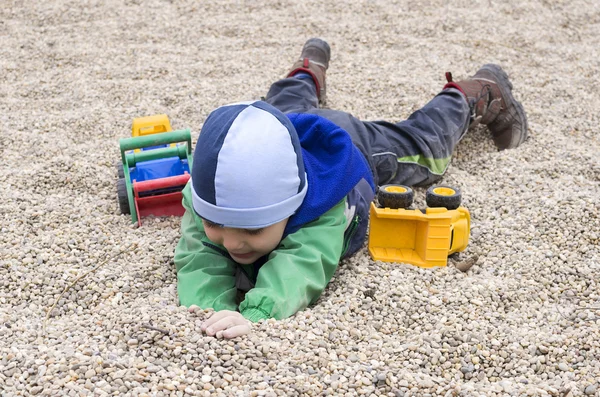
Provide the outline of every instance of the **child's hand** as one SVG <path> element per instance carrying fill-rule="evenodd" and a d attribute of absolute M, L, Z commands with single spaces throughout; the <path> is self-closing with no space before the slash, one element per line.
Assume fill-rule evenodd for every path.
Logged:
<path fill-rule="evenodd" d="M 201 324 L 201 330 L 210 336 L 222 337 L 228 339 L 234 338 L 249 333 L 251 329 L 251 322 L 245 319 L 239 312 L 226 310 L 222 310 L 213 314 L 208 320 Z"/>

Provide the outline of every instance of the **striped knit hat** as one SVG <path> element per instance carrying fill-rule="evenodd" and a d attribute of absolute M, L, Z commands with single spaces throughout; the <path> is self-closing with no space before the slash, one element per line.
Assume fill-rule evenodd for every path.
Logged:
<path fill-rule="evenodd" d="M 284 114 L 272 106 L 261 101 L 232 104 L 220 107 L 213 111 L 204 123 L 194 151 L 192 173 L 192 186 L 193 208 L 199 216 L 216 224 L 236 228 L 262 228 L 276 223 L 292 216 L 302 203 L 308 188 L 299 139 L 294 126 Z"/>

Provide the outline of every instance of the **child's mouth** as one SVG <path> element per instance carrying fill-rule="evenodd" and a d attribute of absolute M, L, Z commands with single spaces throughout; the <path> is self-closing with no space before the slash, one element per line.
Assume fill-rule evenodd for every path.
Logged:
<path fill-rule="evenodd" d="M 248 253 L 243 254 L 235 253 L 230 253 L 232 256 L 238 258 L 243 259 L 247 259 L 252 257 L 254 253 L 255 252 L 250 252 Z"/>

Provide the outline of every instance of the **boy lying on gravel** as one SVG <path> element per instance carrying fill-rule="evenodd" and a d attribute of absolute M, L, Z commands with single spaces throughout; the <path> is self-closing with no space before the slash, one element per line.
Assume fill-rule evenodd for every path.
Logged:
<path fill-rule="evenodd" d="M 330 46 L 321 39 L 310 39 L 304 45 L 300 58 L 285 78 L 272 85 L 264 101 L 231 104 L 214 109 L 205 122 L 196 145 L 191 180 L 183 191 L 186 211 L 181 226 L 182 235 L 175 252 L 179 297 L 182 305 L 213 309 L 217 312 L 200 326 L 207 334 L 233 338 L 250 332 L 250 323 L 269 318 L 284 319 L 305 308 L 318 299 L 333 275 L 341 258 L 351 255 L 363 245 L 367 229 L 369 209 L 377 185 L 390 183 L 408 185 L 428 184 L 440 178 L 446 169 L 455 146 L 469 127 L 479 123 L 487 125 L 499 150 L 517 147 L 527 138 L 527 122 L 523 107 L 514 99 L 506 73 L 498 65 L 485 65 L 471 78 L 455 83 L 447 72 L 448 83 L 437 96 L 406 120 L 396 124 L 381 121 L 363 122 L 344 112 L 318 108 L 325 99 L 325 77 L 330 57 Z"/>

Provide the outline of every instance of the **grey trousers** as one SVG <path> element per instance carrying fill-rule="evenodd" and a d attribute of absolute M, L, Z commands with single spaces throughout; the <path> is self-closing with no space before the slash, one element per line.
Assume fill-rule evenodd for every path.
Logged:
<path fill-rule="evenodd" d="M 271 86 L 264 100 L 285 113 L 310 113 L 319 115 L 328 119 L 347 131 L 353 142 L 364 155 L 371 169 L 376 185 L 392 184 L 400 184 L 409 186 L 430 184 L 441 178 L 448 166 L 454 149 L 468 128 L 470 117 L 470 109 L 464 96 L 456 89 L 445 89 L 423 107 L 415 112 L 406 120 L 396 123 L 381 121 L 362 121 L 345 112 L 319 108 L 315 86 L 311 78 L 292 78 L 281 79 Z"/>

